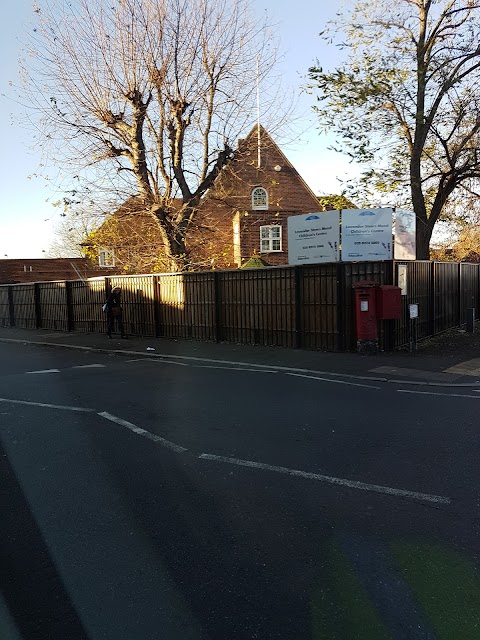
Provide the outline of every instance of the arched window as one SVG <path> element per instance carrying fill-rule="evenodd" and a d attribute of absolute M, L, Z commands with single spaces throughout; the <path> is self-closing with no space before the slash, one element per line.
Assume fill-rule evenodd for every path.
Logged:
<path fill-rule="evenodd" d="M 251 196 L 252 200 L 252 210 L 268 210 L 268 193 L 264 188 L 260 187 L 256 187 L 252 192 Z"/>

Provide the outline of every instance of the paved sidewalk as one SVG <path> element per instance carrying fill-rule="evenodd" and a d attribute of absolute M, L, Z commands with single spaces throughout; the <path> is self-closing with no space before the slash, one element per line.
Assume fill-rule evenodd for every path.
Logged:
<path fill-rule="evenodd" d="M 413 355 L 406 352 L 380 353 L 373 355 L 362 355 L 355 353 L 336 353 L 223 343 L 214 343 L 160 338 L 134 337 L 124 340 L 114 337 L 110 341 L 104 333 L 83 333 L 0 327 L 0 342 L 16 341 L 27 344 L 89 350 L 150 357 L 159 357 L 196 358 L 210 360 L 310 370 L 315 372 L 336 376 L 348 376 L 407 381 L 411 384 L 458 385 L 473 385 L 480 382 L 480 377 L 474 368 L 471 372 L 468 367 L 458 367 L 465 359 L 465 354 L 442 356 Z"/>

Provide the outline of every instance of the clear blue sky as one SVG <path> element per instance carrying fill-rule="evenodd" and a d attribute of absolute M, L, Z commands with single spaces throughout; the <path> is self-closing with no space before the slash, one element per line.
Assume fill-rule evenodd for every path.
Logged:
<path fill-rule="evenodd" d="M 59 211 L 50 204 L 63 195 L 55 192 L 54 170 L 49 183 L 40 177 L 28 177 L 41 172 L 39 165 L 42 161 L 39 154 L 32 150 L 29 141 L 30 133 L 19 124 L 20 109 L 15 103 L 9 81 L 16 81 L 18 74 L 18 62 L 24 33 L 32 14 L 31 0 L 18 0 L 3 4 L 0 26 L 0 119 L 3 159 L 1 172 L 2 198 L 0 213 L 0 259 L 6 255 L 11 258 L 43 257 L 52 240 L 55 223 L 59 220 Z M 302 77 L 317 56 L 325 66 L 334 60 L 335 52 L 333 48 L 325 49 L 318 34 L 339 7 L 339 1 L 326 3 L 321 0 L 300 0 L 295 3 L 285 0 L 254 0 L 255 9 L 261 14 L 265 9 L 279 27 L 279 34 L 285 57 L 281 69 L 288 82 L 298 87 L 302 84 Z M 302 129 L 306 132 L 294 144 L 284 145 L 282 140 L 277 140 L 286 154 L 307 182 L 316 193 L 338 192 L 340 187 L 336 176 L 344 177 L 354 171 L 345 158 L 326 149 L 330 141 L 319 135 L 311 108 L 312 98 L 305 96 L 300 99 L 304 116 Z"/>

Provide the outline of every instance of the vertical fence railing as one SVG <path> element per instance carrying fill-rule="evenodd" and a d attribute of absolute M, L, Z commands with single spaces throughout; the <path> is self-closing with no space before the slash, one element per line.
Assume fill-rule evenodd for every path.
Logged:
<path fill-rule="evenodd" d="M 325 264 L 301 267 L 302 277 L 301 298 L 299 302 L 301 319 L 302 346 L 307 349 L 338 350 L 338 335 L 343 329 L 337 325 L 337 270 L 335 264 Z"/>
<path fill-rule="evenodd" d="M 475 314 L 478 318 L 479 306 L 479 270 L 478 265 L 465 263 L 460 263 L 460 281 L 459 285 L 460 291 L 460 319 L 459 324 L 462 325 L 466 323 L 466 317 L 467 309 L 475 308 Z"/>
<path fill-rule="evenodd" d="M 298 349 L 303 347 L 303 339 L 302 324 L 303 320 L 302 307 L 302 295 L 303 277 L 302 279 L 303 272 L 299 266 L 294 266 L 294 300 L 295 318 L 294 322 L 295 330 L 294 346 Z"/>
<path fill-rule="evenodd" d="M 99 332 L 105 329 L 105 316 L 102 310 L 102 306 L 106 298 L 106 282 L 105 278 L 97 278 L 84 281 L 72 281 L 70 294 L 71 296 L 71 322 L 75 331 L 82 332 Z"/>
<path fill-rule="evenodd" d="M 21 284 L 12 286 L 12 298 L 13 310 L 15 322 L 15 326 L 30 329 L 36 329 L 38 319 L 36 314 L 35 299 L 35 286 L 32 284 Z"/>
<path fill-rule="evenodd" d="M 353 283 L 366 280 L 384 284 L 397 284 L 398 265 L 393 262 L 370 262 L 366 263 L 336 263 L 259 269 L 111 277 L 77 281 L 0 285 L 0 326 L 14 326 L 31 329 L 39 328 L 91 332 L 105 331 L 105 317 L 101 306 L 113 286 L 121 286 L 126 330 L 133 335 L 138 335 L 266 345 L 336 351 L 355 349 L 355 312 L 352 291 Z M 395 348 L 408 344 L 410 323 L 408 315 L 408 304 L 419 304 L 417 335 L 421 339 L 465 323 L 467 309 L 474 308 L 478 317 L 480 313 L 480 264 L 417 261 L 407 263 L 407 295 L 403 297 L 402 319 L 379 322 L 379 340 L 381 348 Z"/>
<path fill-rule="evenodd" d="M 35 301 L 36 309 L 37 327 L 47 329 L 68 331 L 68 309 L 67 290 L 66 281 L 60 282 L 35 283 Z"/>
<path fill-rule="evenodd" d="M 12 320 L 11 313 L 13 309 L 11 309 L 11 288 L 7 286 L 8 287 L 0 287 L 0 326 L 7 327 L 12 325 Z"/>

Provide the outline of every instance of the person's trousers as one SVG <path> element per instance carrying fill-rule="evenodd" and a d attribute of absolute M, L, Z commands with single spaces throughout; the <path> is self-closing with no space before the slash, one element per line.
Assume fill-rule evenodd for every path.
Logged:
<path fill-rule="evenodd" d="M 107 327 L 106 331 L 107 335 L 111 335 L 113 328 L 114 330 L 115 320 L 117 321 L 118 330 L 119 330 L 122 336 L 125 335 L 123 320 L 122 315 L 114 316 L 112 312 L 107 312 Z"/>

